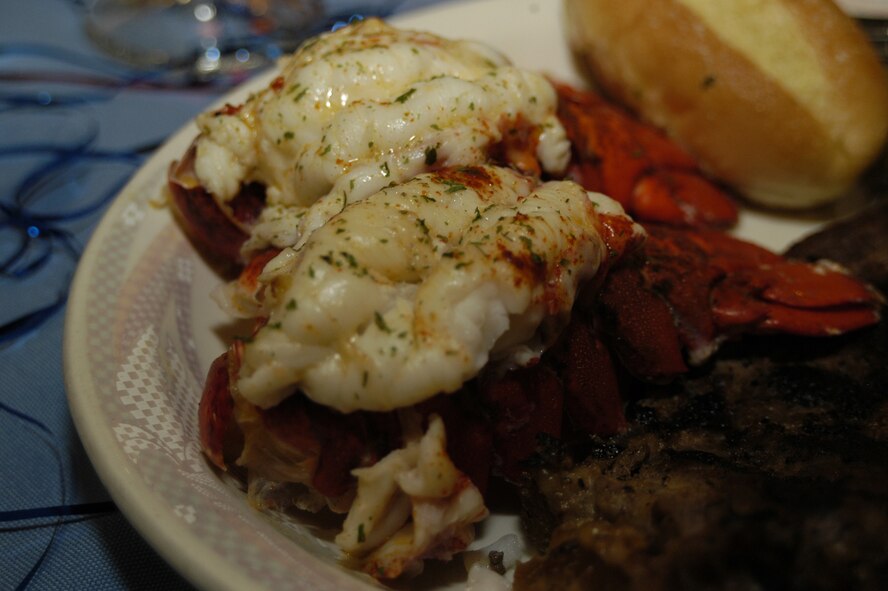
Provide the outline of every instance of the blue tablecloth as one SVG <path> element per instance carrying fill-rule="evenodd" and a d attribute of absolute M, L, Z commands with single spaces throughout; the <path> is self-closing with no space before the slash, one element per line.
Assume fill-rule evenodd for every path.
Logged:
<path fill-rule="evenodd" d="M 96 137 L 88 149 L 105 157 L 76 163 L 86 171 L 109 166 L 115 155 L 127 155 L 116 175 L 126 175 L 136 160 L 198 113 L 227 89 L 221 86 L 172 88 L 106 88 L 96 80 L 90 67 L 71 66 L 70 58 L 102 56 L 85 36 L 82 24 L 87 0 L 0 0 L 0 247 L 0 265 L 16 252 L 29 235 L 28 258 L 14 267 L 4 267 L 0 282 L 0 323 L 4 329 L 0 347 L 0 569 L 0 589 L 189 589 L 189 584 L 163 562 L 115 508 L 82 447 L 68 410 L 62 375 L 62 347 L 65 289 L 76 264 L 76 251 L 85 245 L 105 206 L 75 219 L 29 221 L 27 214 L 53 214 L 53 206 L 67 212 L 68 204 L 29 203 L 29 194 L 53 194 L 51 183 L 89 182 L 70 171 L 57 179 L 51 174 L 38 174 L 40 183 L 26 177 L 34 170 L 64 152 L 45 150 L 47 144 L 69 148 L 93 133 Z M 398 13 L 440 0 L 362 1 L 326 0 L 328 14 L 345 15 L 373 10 Z M 37 260 L 51 243 L 49 262 L 33 274 L 13 277 L 29 261 Z M 41 109 L 39 104 L 67 98 L 87 99 L 64 109 Z M 61 73 L 73 75 L 72 81 L 51 81 Z M 22 185 L 40 190 L 22 192 Z"/>

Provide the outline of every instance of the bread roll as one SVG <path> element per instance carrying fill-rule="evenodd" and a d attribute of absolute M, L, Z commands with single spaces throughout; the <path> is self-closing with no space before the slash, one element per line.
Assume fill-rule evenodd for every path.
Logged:
<path fill-rule="evenodd" d="M 795 209 L 820 205 L 842 195 L 878 154 L 888 135 L 888 78 L 863 33 L 829 0 L 565 0 L 566 25 L 572 50 L 603 90 L 667 132 L 698 158 L 705 170 L 730 184 L 752 200 L 770 206 Z"/>

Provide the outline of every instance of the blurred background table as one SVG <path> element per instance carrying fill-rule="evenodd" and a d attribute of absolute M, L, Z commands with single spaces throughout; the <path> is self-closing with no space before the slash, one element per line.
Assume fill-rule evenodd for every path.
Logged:
<path fill-rule="evenodd" d="M 91 0 L 3 0 L 0 22 L 0 326 L 0 484 L 0 589 L 187 589 L 191 586 L 161 560 L 117 510 L 85 455 L 68 410 L 62 374 L 62 345 L 67 287 L 83 248 L 117 188 L 160 143 L 238 82 L 260 70 L 204 81 L 177 72 L 136 70 L 103 54 L 87 36 L 83 24 Z M 403 13 L 441 0 L 323 0 L 324 14 L 311 28 L 321 32 L 358 15 Z"/>

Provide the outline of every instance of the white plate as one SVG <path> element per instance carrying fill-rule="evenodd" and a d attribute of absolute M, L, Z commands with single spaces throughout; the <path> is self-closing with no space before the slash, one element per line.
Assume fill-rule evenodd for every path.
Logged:
<path fill-rule="evenodd" d="M 888 18 L 888 2 L 885 0 L 836 0 L 837 4 L 850 15 L 861 18 L 870 18 L 874 19 L 881 18 Z"/>
<path fill-rule="evenodd" d="M 76 275 L 68 307 L 65 332 L 65 376 L 72 413 L 87 452 L 117 505 L 159 553 L 195 585 L 209 589 L 238 589 L 357 590 L 374 584 L 370 579 L 340 567 L 328 533 L 317 524 L 283 526 L 249 508 L 242 494 L 212 472 L 199 451 L 196 419 L 199 396 L 209 363 L 225 349 L 224 330 L 227 320 L 207 298 L 219 281 L 185 240 L 165 208 L 159 207 L 168 165 L 185 151 L 197 131 L 192 124 L 173 136 L 135 176 L 113 204 L 91 240 Z M 476 38 L 500 49 L 520 65 L 543 71 L 569 82 L 578 82 L 562 36 L 560 0 L 485 0 L 451 3 L 407 15 L 397 20 L 404 26 L 434 31 L 443 35 Z M 746 214 L 738 231 L 773 248 L 781 248 L 816 223 Z M 504 529 L 517 528 L 515 516 L 502 516 L 482 529 L 482 538 L 490 541 Z M 461 585 L 442 570 L 423 579 L 422 586 L 458 589 Z M 237 104 L 270 80 L 268 75 L 234 92 L 224 100 Z"/>

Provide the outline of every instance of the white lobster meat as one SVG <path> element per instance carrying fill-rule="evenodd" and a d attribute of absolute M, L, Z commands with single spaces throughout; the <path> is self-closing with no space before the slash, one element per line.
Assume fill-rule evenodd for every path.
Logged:
<path fill-rule="evenodd" d="M 536 130 L 536 156 L 543 169 L 553 174 L 565 171 L 571 147 L 556 114 L 556 95 L 550 83 L 541 75 L 512 67 L 502 55 L 478 43 L 448 40 L 426 33 L 398 30 L 376 19 L 368 20 L 316 38 L 283 61 L 281 74 L 269 87 L 249 98 L 244 105 L 202 115 L 198 120 L 201 133 L 196 143 L 195 171 L 201 185 L 222 203 L 234 198 L 243 184 L 254 181 L 266 186 L 267 204 L 245 248 L 252 252 L 270 244 L 279 247 L 294 245 L 303 230 L 299 221 L 306 208 L 321 198 L 338 211 L 343 202 L 356 202 L 393 182 L 402 182 L 431 168 L 485 163 L 490 160 L 489 149 L 520 126 Z"/>
<path fill-rule="evenodd" d="M 298 389 L 320 404 L 345 412 L 360 410 L 386 411 L 411 406 L 442 392 L 454 392 L 492 360 L 524 365 L 548 347 L 569 316 L 578 285 L 595 275 L 608 253 L 599 231 L 598 212 L 619 213 L 621 207 L 604 195 L 590 194 L 572 182 L 550 182 L 535 187 L 535 181 L 508 169 L 488 166 L 425 174 L 350 205 L 309 236 L 303 248 L 285 249 L 266 266 L 259 279 L 269 320 L 246 346 L 236 388 L 245 399 L 263 408 L 274 406 Z"/>
<path fill-rule="evenodd" d="M 363 559 L 363 569 L 380 578 L 395 578 L 403 573 L 421 569 L 423 558 L 448 559 L 455 553 L 464 549 L 474 538 L 473 524 L 487 518 L 488 512 L 481 494 L 468 478 L 455 467 L 446 452 L 446 436 L 443 421 L 434 415 L 425 434 L 407 442 L 404 448 L 395 450 L 371 467 L 357 469 L 353 472 L 358 480 L 358 492 L 343 526 L 335 541 L 344 550 Z"/>

